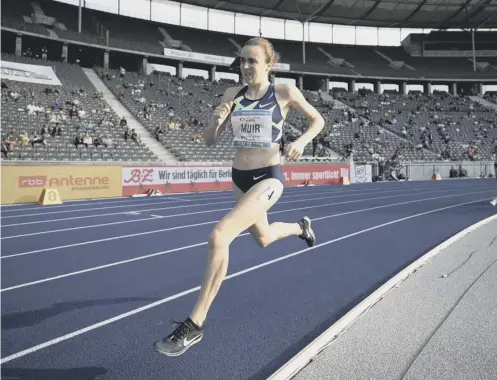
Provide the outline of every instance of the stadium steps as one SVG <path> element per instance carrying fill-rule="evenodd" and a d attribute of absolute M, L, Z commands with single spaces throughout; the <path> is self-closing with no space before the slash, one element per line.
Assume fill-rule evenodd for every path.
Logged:
<path fill-rule="evenodd" d="M 161 34 L 163 35 L 164 39 L 164 41 L 163 41 L 167 48 L 168 48 L 183 50 L 192 52 L 192 49 L 182 41 L 180 40 L 173 39 L 169 33 L 163 27 L 159 27 L 158 29 Z"/>
<path fill-rule="evenodd" d="M 387 61 L 389 66 L 390 67 L 396 70 L 401 70 L 405 68 L 412 71 L 413 71 L 417 70 L 403 61 L 394 60 L 387 56 L 387 55 L 376 49 L 374 49 L 374 52 Z"/>
<path fill-rule="evenodd" d="M 493 110 L 497 112 L 497 104 L 492 103 L 478 96 L 469 96 L 469 97 L 472 101 L 477 102 L 485 107 Z"/>
<path fill-rule="evenodd" d="M 233 38 L 229 37 L 228 38 L 228 39 L 230 42 L 237 50 L 239 53 L 242 49 L 242 46 L 236 42 Z"/>
<path fill-rule="evenodd" d="M 47 31 L 51 37 L 55 38 L 59 38 L 58 34 L 52 29 L 50 28 L 46 28 Z"/>
<path fill-rule="evenodd" d="M 31 2 L 31 5 L 34 11 L 34 14 L 38 16 L 45 17 L 44 11 L 43 10 L 38 2 Z"/>
<path fill-rule="evenodd" d="M 125 117 L 128 123 L 128 127 L 135 130 L 140 136 L 143 143 L 158 157 L 160 161 L 167 163 L 176 163 L 180 161 L 158 141 L 153 137 L 150 134 L 143 126 L 114 95 L 99 77 L 97 73 L 92 69 L 83 68 L 83 71 L 90 81 L 98 91 L 103 93 L 103 97 L 109 106 L 117 115 Z"/>

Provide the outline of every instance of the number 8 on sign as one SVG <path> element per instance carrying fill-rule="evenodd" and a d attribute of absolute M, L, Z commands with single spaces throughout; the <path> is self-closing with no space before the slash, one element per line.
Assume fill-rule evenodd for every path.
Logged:
<path fill-rule="evenodd" d="M 62 202 L 59 193 L 57 189 L 51 189 L 45 188 L 47 189 L 43 189 L 38 202 L 41 205 L 53 205 L 62 204 Z"/>
<path fill-rule="evenodd" d="M 48 194 L 48 200 L 52 202 L 56 200 L 57 199 L 57 195 L 56 192 L 52 191 L 51 190 Z"/>

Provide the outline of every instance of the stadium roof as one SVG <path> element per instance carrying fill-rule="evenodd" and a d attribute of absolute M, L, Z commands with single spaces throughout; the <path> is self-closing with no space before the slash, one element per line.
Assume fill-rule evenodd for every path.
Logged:
<path fill-rule="evenodd" d="M 224 0 L 182 0 L 183 3 L 229 11 L 261 16 L 290 19 L 301 21 L 335 24 L 363 26 L 417 28 L 443 29 L 456 28 L 497 28 L 497 0 Z"/>

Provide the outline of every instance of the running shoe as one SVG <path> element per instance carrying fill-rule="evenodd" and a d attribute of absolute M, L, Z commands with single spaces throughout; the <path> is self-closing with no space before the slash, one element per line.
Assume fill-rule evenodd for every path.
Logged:
<path fill-rule="evenodd" d="M 316 242 L 316 238 L 314 233 L 311 227 L 311 222 L 310 218 L 306 217 L 304 217 L 298 222 L 303 232 L 299 237 L 300 238 L 306 241 L 307 245 L 310 247 L 314 246 Z"/>
<path fill-rule="evenodd" d="M 172 322 L 179 326 L 168 336 L 160 341 L 154 343 L 156 351 L 167 356 L 178 356 L 184 353 L 189 348 L 200 341 L 203 337 L 203 327 L 197 326 L 189 317 L 183 322 Z"/>

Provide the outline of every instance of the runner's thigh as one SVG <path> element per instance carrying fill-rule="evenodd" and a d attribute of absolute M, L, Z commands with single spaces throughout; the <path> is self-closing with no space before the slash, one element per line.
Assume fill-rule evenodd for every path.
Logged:
<path fill-rule="evenodd" d="M 263 218 L 267 218 L 267 212 L 277 201 L 281 196 L 285 186 L 277 179 L 271 178 L 257 183 L 244 194 L 240 196 L 239 190 L 235 190 L 234 184 L 235 197 L 237 198 L 237 203 L 233 209 L 217 224 L 216 229 L 224 235 L 230 241 L 242 232 L 248 229 L 257 222 L 261 221 Z"/>

